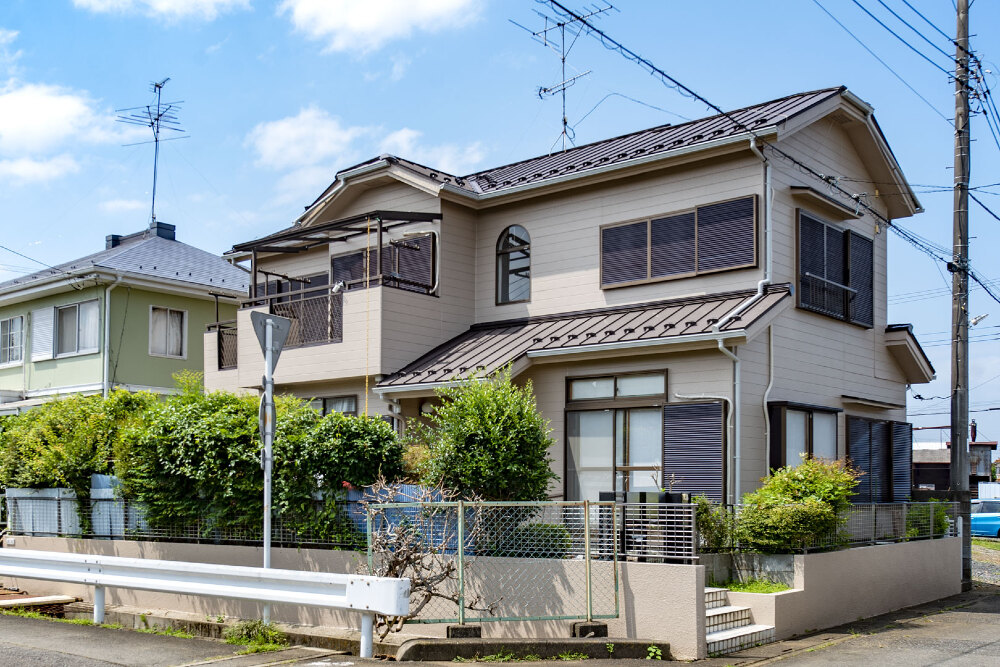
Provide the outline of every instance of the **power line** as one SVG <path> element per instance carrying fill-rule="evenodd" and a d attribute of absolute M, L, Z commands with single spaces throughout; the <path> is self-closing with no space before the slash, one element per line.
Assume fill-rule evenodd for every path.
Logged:
<path fill-rule="evenodd" d="M 994 218 L 1000 221 L 1000 215 L 999 215 L 993 211 L 974 195 L 970 191 L 969 196 L 971 198 L 988 213 Z"/>
<path fill-rule="evenodd" d="M 23 258 L 68 276 L 72 276 L 74 275 L 64 270 L 41 261 L 0 244 L 0 248 Z"/>
<path fill-rule="evenodd" d="M 812 0 L 816 5 L 846 32 L 874 58 L 915 95 L 920 99 L 949 125 L 951 124 L 951 120 L 913 87 L 885 61 L 880 57 L 838 19 L 817 0 Z"/>
<path fill-rule="evenodd" d="M 857 6 L 887 31 L 895 37 L 915 53 L 939 70 L 948 76 L 951 76 L 951 72 L 946 69 L 935 62 L 925 54 L 911 44 L 904 38 L 894 31 L 877 17 L 873 14 L 857 0 L 852 0 L 856 6 Z"/>
<path fill-rule="evenodd" d="M 882 0 L 877 0 L 877 2 L 896 18 L 919 36 L 933 48 L 942 54 L 951 61 L 954 61 L 954 57 L 935 44 L 921 32 L 911 24 L 904 19 L 892 9 Z"/>

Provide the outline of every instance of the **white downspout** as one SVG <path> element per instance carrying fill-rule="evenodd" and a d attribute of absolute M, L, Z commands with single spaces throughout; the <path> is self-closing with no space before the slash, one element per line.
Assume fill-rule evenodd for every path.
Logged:
<path fill-rule="evenodd" d="M 119 273 L 114 282 L 108 285 L 105 290 L 104 307 L 103 348 L 103 365 L 102 394 L 106 399 L 110 390 L 109 376 L 110 368 L 109 360 L 110 344 L 110 299 L 111 291 L 122 281 L 122 277 Z"/>
<path fill-rule="evenodd" d="M 770 450 L 771 440 L 770 436 L 771 430 L 770 416 L 768 408 L 768 399 L 774 383 L 774 357 L 773 334 L 773 326 L 768 326 L 768 352 L 769 364 L 768 383 L 762 397 L 762 404 L 765 426 L 765 477 L 770 471 L 770 466 L 771 454 Z"/>

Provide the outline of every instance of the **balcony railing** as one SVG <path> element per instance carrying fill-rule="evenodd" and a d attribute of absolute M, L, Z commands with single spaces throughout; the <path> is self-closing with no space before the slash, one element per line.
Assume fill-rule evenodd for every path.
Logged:
<path fill-rule="evenodd" d="M 218 370 L 229 370 L 237 367 L 237 332 L 236 319 L 211 323 L 206 327 L 209 333 L 215 332 L 217 351 L 217 364 Z"/>
<path fill-rule="evenodd" d="M 810 273 L 805 273 L 800 278 L 800 303 L 803 308 L 841 319 L 850 321 L 852 304 L 858 290 Z"/>
<path fill-rule="evenodd" d="M 338 343 L 343 341 L 343 296 L 341 292 L 332 292 L 330 287 L 325 286 L 320 288 L 308 288 L 295 291 L 256 297 L 244 302 L 243 307 L 253 307 L 266 306 L 271 314 L 288 318 L 293 322 L 284 347 L 292 347 L 322 343 Z"/>

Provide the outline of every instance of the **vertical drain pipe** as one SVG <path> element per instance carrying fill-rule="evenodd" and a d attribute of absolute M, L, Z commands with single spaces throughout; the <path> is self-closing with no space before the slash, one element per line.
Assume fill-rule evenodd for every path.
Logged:
<path fill-rule="evenodd" d="M 111 291 L 122 281 L 122 277 L 119 273 L 115 280 L 106 287 L 104 298 L 103 356 L 103 365 L 102 394 L 104 398 L 108 397 L 110 390 L 110 357 L 110 305 Z M 121 324 L 124 328 L 125 323 Z"/>

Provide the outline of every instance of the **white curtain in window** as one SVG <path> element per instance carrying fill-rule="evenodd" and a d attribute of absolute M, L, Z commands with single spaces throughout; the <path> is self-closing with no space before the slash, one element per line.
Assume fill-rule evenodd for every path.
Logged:
<path fill-rule="evenodd" d="M 837 415 L 833 413 L 819 412 L 813 412 L 813 456 L 817 458 L 832 459 L 837 459 Z"/>
<path fill-rule="evenodd" d="M 77 352 L 77 306 L 70 306 L 58 309 L 58 353 L 63 354 Z"/>
<path fill-rule="evenodd" d="M 807 435 L 808 413 L 796 410 L 788 409 L 786 413 L 785 450 L 785 465 L 793 467 L 797 466 L 803 462 L 802 455 L 807 452 Z"/>
<path fill-rule="evenodd" d="M 163 355 L 167 353 L 167 317 L 168 313 L 167 309 L 154 307 L 151 310 L 150 341 L 150 353 Z"/>
<path fill-rule="evenodd" d="M 78 341 L 78 349 L 81 351 L 98 349 L 99 327 L 99 310 L 98 303 L 96 300 L 79 304 Z"/>
<path fill-rule="evenodd" d="M 333 412 L 337 412 L 347 414 L 355 414 L 357 410 L 356 399 L 353 395 L 340 397 L 330 398 L 326 399 L 326 408 L 325 413 L 328 414 Z"/>
<path fill-rule="evenodd" d="M 167 331 L 167 350 L 166 354 L 173 356 L 183 356 L 184 324 L 183 312 L 180 311 L 168 310 Z"/>

